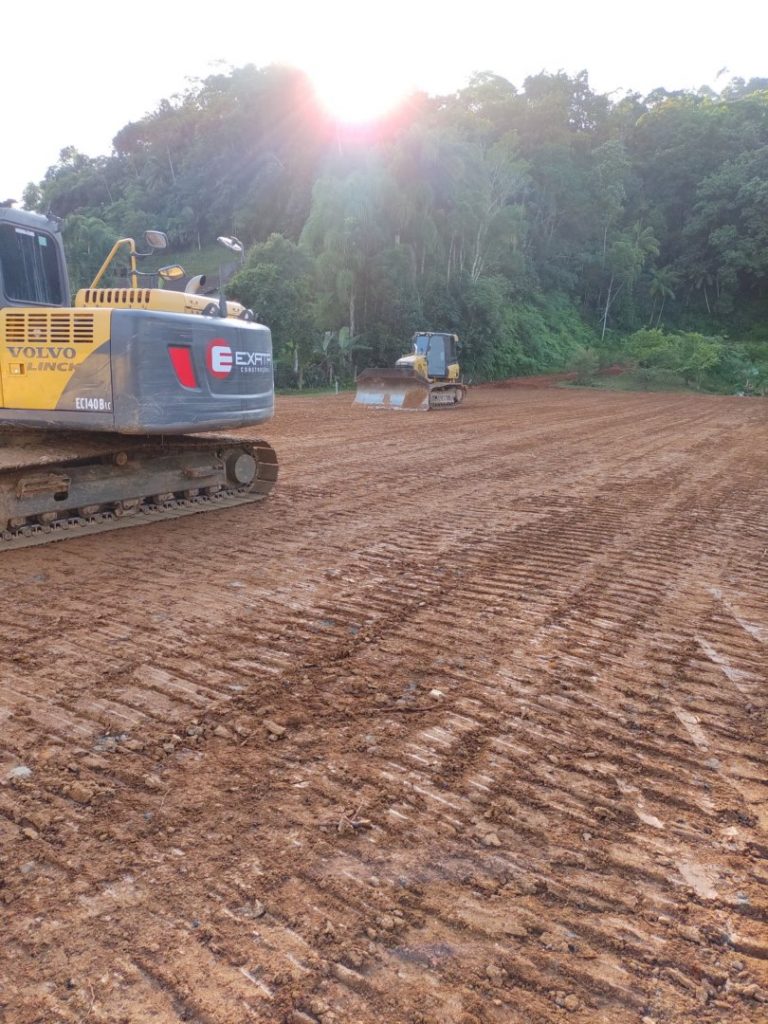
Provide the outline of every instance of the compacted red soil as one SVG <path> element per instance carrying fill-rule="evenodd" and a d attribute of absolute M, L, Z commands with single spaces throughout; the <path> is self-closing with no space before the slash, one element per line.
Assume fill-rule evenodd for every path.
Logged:
<path fill-rule="evenodd" d="M 768 800 L 766 738 L 768 656 L 768 403 L 738 398 L 603 393 L 573 389 L 475 388 L 461 409 L 401 415 L 354 408 L 348 396 L 284 400 L 264 435 L 280 452 L 283 474 L 272 497 L 262 504 L 4 554 L 0 561 L 0 1020 L 9 1024 L 475 1024 L 754 1022 L 768 1020 Z"/>

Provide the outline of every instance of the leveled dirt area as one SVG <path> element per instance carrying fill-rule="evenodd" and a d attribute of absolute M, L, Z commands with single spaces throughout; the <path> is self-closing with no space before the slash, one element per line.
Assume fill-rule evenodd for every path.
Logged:
<path fill-rule="evenodd" d="M 353 409 L 349 396 L 285 400 L 264 435 L 279 449 L 283 470 L 275 495 L 264 504 L 3 555 L 0 708 L 0 1020 L 9 1024 L 475 1024 L 752 1022 L 768 1020 L 768 798 L 765 716 L 768 692 L 768 402 L 734 398 L 490 387 L 472 391 L 463 408 L 421 415 Z"/>

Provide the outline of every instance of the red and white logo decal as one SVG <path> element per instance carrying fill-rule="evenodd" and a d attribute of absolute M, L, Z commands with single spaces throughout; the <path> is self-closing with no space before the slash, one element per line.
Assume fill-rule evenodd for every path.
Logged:
<path fill-rule="evenodd" d="M 206 355 L 206 363 L 209 373 L 216 378 L 225 378 L 230 375 L 233 365 L 233 352 L 231 347 L 222 339 L 214 339 L 208 343 Z"/>

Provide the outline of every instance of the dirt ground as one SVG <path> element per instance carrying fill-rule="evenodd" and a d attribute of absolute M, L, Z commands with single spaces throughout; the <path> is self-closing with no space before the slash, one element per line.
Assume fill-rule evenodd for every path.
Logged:
<path fill-rule="evenodd" d="M 349 395 L 285 400 L 263 434 L 280 452 L 283 473 L 273 497 L 263 504 L 5 554 L 0 560 L 0 1019 L 6 1024 L 479 1024 L 768 1021 L 768 796 L 765 715 L 768 700 L 768 403 L 738 398 L 603 393 L 576 389 L 474 389 L 463 408 L 421 415 L 353 409 Z"/>

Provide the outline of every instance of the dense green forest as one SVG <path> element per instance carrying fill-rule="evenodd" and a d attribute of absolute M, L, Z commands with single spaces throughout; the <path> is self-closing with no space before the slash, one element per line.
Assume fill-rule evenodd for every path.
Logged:
<path fill-rule="evenodd" d="M 115 134 L 112 156 L 89 157 L 68 147 L 40 183 L 27 186 L 24 205 L 63 217 L 73 283 L 86 284 L 115 238 L 155 227 L 166 230 L 180 262 L 191 263 L 221 234 L 234 234 L 247 245 L 247 256 L 228 288 L 273 328 L 279 383 L 312 385 L 349 378 L 364 365 L 391 364 L 416 329 L 455 330 L 462 340 L 462 365 L 473 380 L 571 368 L 585 381 L 612 362 L 632 368 L 635 380 L 658 385 L 682 383 L 709 389 L 760 391 L 768 385 L 768 81 L 735 79 L 721 92 L 656 92 L 616 99 L 592 91 L 586 75 L 538 74 L 517 87 L 493 73 L 478 74 L 458 94 L 436 97 L 417 94 L 378 124 L 355 128 L 336 124 L 320 109 L 306 76 L 291 68 L 249 66 L 205 79 Z"/>

